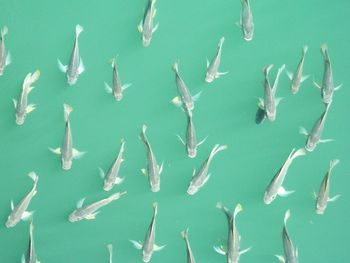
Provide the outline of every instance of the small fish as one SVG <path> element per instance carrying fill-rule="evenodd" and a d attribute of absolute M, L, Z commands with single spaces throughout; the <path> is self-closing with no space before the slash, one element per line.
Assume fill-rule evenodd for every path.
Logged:
<path fill-rule="evenodd" d="M 4 72 L 6 65 L 7 67 L 10 63 L 11 65 L 11 56 L 9 51 L 6 52 L 5 43 L 5 36 L 8 32 L 8 30 L 7 26 L 4 26 L 1 30 L 0 50 L 0 76 L 2 76 Z"/>
<path fill-rule="evenodd" d="M 143 250 L 143 262 L 149 262 L 151 259 L 153 252 L 158 251 L 164 248 L 166 245 L 161 246 L 157 246 L 155 243 L 155 226 L 156 228 L 155 222 L 158 208 L 158 204 L 154 202 L 153 206 L 154 210 L 153 216 L 144 241 L 143 243 L 140 241 L 130 240 L 130 241 L 134 246 L 136 249 Z"/>
<path fill-rule="evenodd" d="M 178 63 L 174 63 L 173 67 L 174 73 L 175 71 L 177 89 L 180 96 L 177 96 L 171 100 L 177 106 L 181 106 L 183 103 L 186 110 L 187 109 L 191 111 L 194 109 L 194 101 L 198 100 L 200 96 L 201 92 L 198 93 L 194 96 L 191 95 L 185 83 L 179 74 L 178 65 Z"/>
<path fill-rule="evenodd" d="M 39 79 L 40 75 L 40 71 L 38 70 L 33 73 L 28 73 L 23 83 L 22 87 L 22 91 L 21 93 L 18 101 L 14 99 L 13 100 L 14 105 L 16 112 L 16 122 L 19 126 L 23 124 L 28 113 L 32 112 L 35 108 L 35 104 L 29 104 L 28 106 L 28 94 L 35 88 L 31 86 L 31 85 Z"/>
<path fill-rule="evenodd" d="M 210 177 L 211 174 L 208 174 L 209 167 L 211 162 L 215 155 L 219 152 L 227 149 L 227 145 L 222 145 L 216 144 L 211 151 L 209 156 L 202 165 L 197 174 L 195 169 L 193 172 L 193 176 L 189 186 L 187 192 L 190 196 L 195 194 L 203 187 Z"/>
<path fill-rule="evenodd" d="M 103 189 L 106 191 L 110 191 L 113 187 L 114 185 L 118 185 L 122 183 L 124 179 L 125 178 L 120 178 L 118 175 L 121 165 L 124 160 L 122 156 L 124 152 L 125 142 L 124 138 L 123 140 L 122 138 L 120 149 L 118 154 L 108 172 L 106 176 L 104 172 L 101 168 L 99 168 L 100 172 L 100 176 L 104 179 L 104 185 Z"/>
<path fill-rule="evenodd" d="M 293 193 L 295 191 L 288 191 L 282 186 L 288 171 L 288 170 L 294 159 L 298 157 L 306 154 L 306 152 L 304 148 L 300 148 L 296 152 L 294 148 L 289 155 L 287 159 L 282 166 L 278 171 L 269 184 L 266 189 L 264 196 L 264 203 L 267 204 L 271 204 L 277 196 L 278 195 L 282 197 L 288 196 L 289 195 Z"/>
<path fill-rule="evenodd" d="M 185 144 L 186 146 L 187 152 L 189 157 L 191 158 L 195 158 L 197 154 L 197 147 L 204 143 L 206 139 L 205 137 L 201 142 L 197 142 L 197 138 L 195 128 L 193 122 L 192 112 L 188 110 L 186 110 L 187 115 L 188 119 L 187 123 L 186 142 L 178 135 L 177 136 L 184 146 Z"/>
<path fill-rule="evenodd" d="M 263 69 L 265 77 L 264 86 L 265 93 L 264 94 L 264 100 L 263 98 L 259 98 L 259 102 L 258 106 L 262 109 L 264 109 L 266 116 L 271 122 L 275 120 L 276 119 L 276 115 L 277 107 L 281 99 L 282 98 L 276 98 L 275 96 L 278 85 L 279 79 L 280 76 L 286 65 L 282 65 L 278 70 L 273 86 L 271 87 L 269 79 L 269 73 L 273 65 L 270 65 Z"/>
<path fill-rule="evenodd" d="M 285 256 L 279 255 L 275 255 L 281 263 L 298 263 L 298 250 L 296 247 L 295 249 L 288 233 L 286 225 L 288 220 L 290 216 L 290 210 L 287 210 L 285 214 L 284 221 L 284 225 L 282 233 L 283 247 L 284 245 L 284 252 Z"/>
<path fill-rule="evenodd" d="M 131 83 L 126 84 L 122 85 L 122 84 L 116 64 L 116 58 L 113 58 L 111 63 L 113 71 L 113 75 L 112 86 L 111 88 L 106 82 L 105 85 L 105 89 L 107 93 L 113 94 L 114 97 L 116 101 L 120 101 L 122 99 L 123 95 L 123 91 L 127 89 L 127 88 L 131 86 Z"/>
<path fill-rule="evenodd" d="M 146 136 L 146 132 L 147 126 L 143 124 L 142 131 L 140 134 L 140 137 L 143 142 L 145 145 L 147 150 L 148 162 L 147 170 L 145 169 L 141 169 L 141 171 L 144 175 L 148 176 L 148 178 L 152 192 L 158 192 L 160 189 L 160 174 L 162 173 L 163 167 L 163 163 L 159 166 L 157 163 L 155 156 L 153 152 L 150 144 L 147 137 Z"/>
<path fill-rule="evenodd" d="M 77 23 L 75 31 L 75 37 L 73 50 L 70 58 L 70 62 L 69 65 L 63 65 L 59 59 L 58 60 L 58 66 L 61 71 L 66 74 L 67 78 L 67 81 L 70 86 L 74 85 L 77 81 L 79 75 L 83 73 L 85 69 L 84 66 L 83 62 L 80 56 L 79 51 L 78 39 L 80 34 L 83 30 L 83 27 Z"/>
<path fill-rule="evenodd" d="M 321 139 L 324 128 L 327 115 L 331 104 L 326 104 L 326 108 L 325 110 L 317 121 L 314 125 L 310 133 L 308 133 L 304 127 L 300 127 L 299 129 L 299 133 L 304 135 L 307 136 L 307 141 L 305 147 L 306 151 L 312 152 L 316 147 L 318 143 L 324 143 L 333 141 L 333 139 Z"/>
<path fill-rule="evenodd" d="M 71 222 L 76 222 L 85 219 L 91 220 L 94 219 L 99 212 L 98 210 L 102 207 L 107 205 L 111 202 L 119 199 L 119 198 L 127 193 L 125 190 L 124 192 L 120 192 L 113 194 L 109 197 L 93 203 L 89 205 L 83 206 L 83 205 L 85 198 L 82 199 L 77 202 L 76 210 L 73 211 L 69 216 L 68 220 Z"/>
<path fill-rule="evenodd" d="M 154 27 L 154 21 L 153 21 L 157 11 L 155 7 L 156 0 L 148 0 L 148 4 L 146 9 L 144 15 L 143 19 L 140 22 L 138 26 L 138 31 L 143 34 L 142 35 L 142 42 L 144 47 L 145 47 L 149 46 L 152 38 L 153 33 L 158 29 L 159 25 L 159 23 L 157 23 Z"/>
<path fill-rule="evenodd" d="M 15 208 L 14 205 L 13 201 L 11 201 L 11 207 L 12 211 L 10 215 L 8 217 L 6 224 L 5 224 L 7 228 L 13 227 L 18 224 L 20 220 L 27 220 L 32 217 L 34 211 L 30 212 L 26 211 L 33 197 L 36 195 L 37 191 L 37 185 L 39 177 L 37 176 L 35 172 L 30 172 L 28 175 L 34 182 L 33 188 L 31 190 Z"/>
<path fill-rule="evenodd" d="M 253 38 L 254 30 L 254 26 L 253 17 L 250 5 L 250 1 L 248 0 L 242 0 L 242 10 L 240 22 L 240 26 L 242 30 L 243 34 L 244 40 L 249 41 L 251 41 Z"/>
<path fill-rule="evenodd" d="M 186 230 L 181 232 L 181 235 L 184 240 L 186 244 L 187 259 L 187 263 L 194 263 L 196 262 L 192 251 L 188 237 L 188 233 L 189 229 L 187 228 Z"/>
<path fill-rule="evenodd" d="M 214 79 L 218 78 L 222 75 L 224 75 L 228 73 L 229 72 L 219 72 L 219 70 L 221 59 L 222 47 L 225 39 L 226 38 L 222 37 L 219 42 L 217 52 L 214 58 L 211 63 L 207 60 L 207 71 L 205 79 L 205 81 L 209 83 L 213 82 Z"/>
<path fill-rule="evenodd" d="M 314 80 L 314 85 L 321 90 L 321 96 L 325 104 L 328 104 L 332 102 L 333 95 L 334 91 L 336 91 L 341 88 L 342 84 L 338 85 L 339 86 L 334 87 L 333 76 L 332 70 L 331 63 L 328 51 L 328 46 L 324 43 L 321 47 L 321 52 L 323 56 L 324 60 L 324 70 L 322 86 L 321 86 L 317 83 Z"/>
<path fill-rule="evenodd" d="M 112 263 L 113 262 L 112 257 L 113 259 L 113 248 L 112 244 L 108 244 L 107 247 L 109 254 L 109 263 Z"/>
<path fill-rule="evenodd" d="M 33 235 L 33 231 L 34 227 L 33 226 L 33 222 L 30 222 L 30 235 L 28 247 L 26 257 L 23 253 L 21 260 L 21 263 L 40 263 L 37 258 L 35 248 Z"/>
<path fill-rule="evenodd" d="M 241 251 L 240 246 L 241 237 L 238 230 L 235 221 L 236 223 L 236 218 L 237 214 L 241 212 L 243 209 L 241 205 L 242 204 L 237 204 L 234 211 L 233 215 L 231 215 L 230 211 L 219 202 L 216 206 L 221 210 L 223 211 L 227 218 L 228 222 L 228 237 L 226 249 L 222 244 L 220 247 L 214 246 L 214 250 L 218 253 L 222 255 L 226 255 L 227 257 L 227 262 L 230 263 L 238 263 L 241 255 L 247 252 L 252 248 L 250 247 Z"/>
<path fill-rule="evenodd" d="M 300 61 L 296 70 L 295 74 L 293 74 L 290 72 L 286 71 L 288 77 L 292 82 L 291 86 L 291 90 L 292 94 L 296 94 L 298 92 L 302 82 L 309 78 L 310 75 L 307 75 L 303 76 L 303 73 L 302 75 L 305 59 L 308 48 L 308 46 L 304 46 L 302 52 L 302 57 Z"/>
<path fill-rule="evenodd" d="M 330 162 L 330 166 L 327 172 L 322 181 L 318 195 L 317 197 L 316 193 L 314 193 L 316 200 L 316 213 L 320 215 L 324 214 L 325 211 L 327 207 L 328 202 L 332 202 L 337 200 L 340 196 L 341 195 L 337 195 L 331 198 L 330 197 L 330 176 L 333 169 L 339 162 L 339 160 L 335 159 L 337 160 L 333 160 Z"/>

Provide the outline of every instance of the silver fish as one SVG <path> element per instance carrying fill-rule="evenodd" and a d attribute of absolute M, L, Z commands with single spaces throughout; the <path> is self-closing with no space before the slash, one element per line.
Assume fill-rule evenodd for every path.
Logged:
<path fill-rule="evenodd" d="M 205 81 L 209 83 L 213 82 L 214 79 L 218 78 L 222 75 L 224 75 L 228 73 L 229 72 L 219 72 L 219 70 L 221 59 L 222 47 L 225 39 L 226 38 L 222 37 L 219 42 L 217 52 L 214 58 L 211 63 L 207 60 L 207 70 L 206 74 Z"/>
<path fill-rule="evenodd" d="M 194 108 L 194 101 L 198 100 L 200 96 L 201 92 L 198 93 L 194 96 L 191 95 L 185 83 L 181 77 L 179 73 L 178 67 L 178 63 L 177 62 L 173 64 L 173 69 L 175 73 L 176 79 L 176 83 L 179 95 L 173 98 L 172 101 L 176 106 L 180 106 L 184 103 L 184 108 L 190 110 L 191 112 Z"/>
<path fill-rule="evenodd" d="M 181 235 L 184 240 L 186 244 L 187 259 L 187 263 L 194 263 L 196 262 L 192 251 L 188 237 L 188 233 L 189 229 L 187 228 L 186 230 L 181 232 Z"/>
<path fill-rule="evenodd" d="M 210 177 L 211 174 L 208 174 L 209 167 L 211 162 L 215 155 L 219 152 L 227 149 L 227 145 L 222 145 L 216 144 L 211 151 L 209 156 L 202 165 L 197 174 L 195 169 L 193 172 L 193 176 L 191 181 L 187 190 L 188 195 L 193 195 L 195 194 L 203 187 Z"/>
<path fill-rule="evenodd" d="M 264 94 L 264 100 L 263 98 L 259 98 L 259 102 L 258 106 L 262 109 L 264 109 L 266 116 L 270 121 L 274 121 L 276 119 L 276 115 L 277 107 L 281 99 L 282 98 L 276 98 L 275 96 L 278 85 L 279 79 L 280 76 L 286 65 L 282 65 L 278 70 L 273 86 L 271 87 L 269 79 L 269 73 L 273 65 L 270 65 L 263 69 L 265 75 L 264 88 L 265 93 Z"/>
<path fill-rule="evenodd" d="M 334 87 L 333 74 L 332 70 L 331 63 L 328 51 L 328 46 L 324 43 L 321 47 L 321 52 L 323 56 L 324 62 L 324 70 L 322 86 L 321 86 L 317 83 L 314 80 L 314 85 L 321 90 L 321 96 L 325 104 L 328 104 L 332 102 L 333 95 L 334 91 L 336 91 L 341 88 L 342 84 L 338 85 L 339 86 Z"/>
<path fill-rule="evenodd" d="M 74 148 L 73 147 L 73 142 L 71 129 L 70 125 L 69 116 L 73 109 L 70 105 L 66 104 L 64 104 L 64 117 L 66 125 L 65 126 L 65 133 L 62 148 L 58 148 L 54 149 L 50 148 L 48 149 L 55 154 L 60 155 L 61 155 L 62 169 L 67 170 L 71 169 L 73 159 L 78 159 L 82 157 L 85 153 L 86 152 L 80 152 Z"/>
<path fill-rule="evenodd" d="M 140 137 L 144 144 L 145 144 L 147 151 L 148 161 L 147 170 L 145 169 L 141 169 L 141 171 L 144 175 L 148 176 L 148 178 L 152 193 L 153 192 L 158 192 L 160 189 L 160 174 L 162 173 L 163 167 L 163 163 L 159 166 L 157 163 L 155 156 L 153 152 L 150 144 L 147 137 L 146 136 L 146 132 L 147 126 L 143 124 L 142 131 L 140 134 Z"/>
<path fill-rule="evenodd" d="M 304 46 L 302 52 L 302 57 L 298 65 L 295 73 L 294 74 L 290 72 L 286 71 L 288 77 L 292 82 L 291 86 L 291 90 L 292 94 L 296 94 L 298 92 L 301 85 L 305 80 L 309 78 L 310 75 L 307 75 L 303 76 L 303 69 L 306 55 L 308 48 L 308 46 Z"/>
<path fill-rule="evenodd" d="M 226 255 L 227 259 L 227 263 L 238 263 L 241 255 L 247 252 L 252 248 L 250 246 L 249 248 L 242 250 L 240 248 L 240 243 L 241 237 L 238 230 L 235 221 L 236 223 L 236 218 L 237 214 L 241 212 L 243 209 L 241 205 L 239 204 L 236 205 L 233 215 L 229 212 L 228 208 L 224 207 L 219 201 L 216 206 L 223 211 L 227 218 L 228 222 L 228 237 L 226 249 L 223 245 L 219 246 L 220 247 L 214 246 L 214 250 L 218 253 L 224 255 Z"/>
<path fill-rule="evenodd" d="M 58 60 L 58 66 L 61 71 L 66 74 L 67 78 L 67 81 L 70 86 L 75 84 L 77 81 L 79 75 L 83 73 L 85 69 L 84 66 L 83 62 L 80 56 L 79 51 L 78 39 L 80 34 L 83 30 L 83 27 L 77 23 L 75 31 L 75 37 L 73 50 L 70 58 L 70 62 L 69 65 L 63 65 L 59 59 Z"/>
<path fill-rule="evenodd" d="M 298 252 L 297 248 L 294 248 L 294 246 L 290 237 L 288 233 L 286 225 L 288 220 L 290 216 L 290 210 L 287 210 L 285 214 L 284 221 L 284 225 L 282 233 L 283 247 L 284 245 L 284 252 L 285 256 L 279 255 L 275 255 L 279 260 L 282 263 L 298 263 Z"/>
<path fill-rule="evenodd" d="M 106 191 L 110 191 L 113 187 L 114 185 L 118 185 L 122 183 L 124 179 L 125 178 L 120 178 L 118 175 L 121 165 L 124 160 L 122 156 L 124 152 L 125 145 L 125 141 L 126 140 L 122 139 L 120 149 L 118 154 L 108 172 L 107 176 L 102 169 L 103 168 L 99 168 L 100 172 L 100 176 L 104 179 L 104 185 L 103 189 Z"/>
<path fill-rule="evenodd" d="M 22 254 L 21 263 L 40 263 L 40 261 L 38 261 L 35 249 L 33 234 L 33 228 L 34 230 L 33 223 L 34 222 L 30 222 L 30 235 L 28 247 L 26 256 Z"/>
<path fill-rule="evenodd" d="M 333 160 L 330 162 L 330 166 L 327 172 L 322 181 L 318 195 L 314 194 L 317 201 L 316 202 L 316 213 L 320 215 L 324 213 L 327 207 L 328 202 L 332 202 L 337 200 L 340 196 L 341 195 L 335 195 L 334 197 L 330 198 L 330 176 L 333 169 L 339 162 L 339 160 L 335 159 L 337 160 Z"/>
<path fill-rule="evenodd" d="M 0 50 L 0 76 L 2 76 L 4 72 L 6 66 L 8 66 L 11 62 L 11 56 L 9 51 L 6 52 L 5 43 L 5 36 L 8 32 L 8 30 L 7 26 L 4 26 L 1 30 Z"/>
<path fill-rule="evenodd" d="M 157 246 L 155 243 L 155 231 L 156 227 L 155 222 L 158 208 L 158 204 L 154 202 L 153 206 L 154 210 L 153 216 L 144 241 L 143 243 L 140 241 L 130 240 L 130 241 L 134 246 L 136 249 L 143 250 L 143 262 L 148 262 L 150 261 L 153 254 L 153 252 L 158 251 L 164 248 L 166 245 L 161 246 Z"/>
<path fill-rule="evenodd" d="M 253 38 L 254 30 L 254 26 L 253 17 L 250 5 L 250 1 L 248 0 L 242 0 L 242 10 L 240 22 L 240 26 L 242 30 L 243 34 L 244 40 L 249 41 L 251 41 Z"/>
<path fill-rule="evenodd" d="M 35 88 L 31 85 L 39 79 L 40 75 L 40 71 L 38 70 L 33 73 L 28 73 L 24 81 L 22 86 L 22 90 L 18 101 L 14 99 L 13 100 L 14 105 L 16 112 L 16 122 L 19 126 L 20 125 L 24 124 L 25 119 L 27 115 L 35 109 L 35 104 L 29 104 L 28 106 L 28 94 Z"/>
<path fill-rule="evenodd" d="M 299 133 L 304 135 L 307 136 L 307 141 L 305 147 L 306 150 L 311 152 L 315 149 L 319 142 L 320 143 L 324 143 L 333 141 L 333 139 L 321 139 L 324 128 L 327 115 L 331 104 L 326 104 L 326 108 L 325 110 L 317 121 L 314 125 L 310 133 L 308 133 L 304 127 L 300 127 L 299 129 Z"/>
<path fill-rule="evenodd" d="M 294 192 L 295 191 L 288 191 L 282 186 L 288 171 L 288 170 L 294 159 L 298 157 L 306 154 L 306 152 L 304 148 L 300 148 L 296 152 L 294 148 L 289 155 L 287 159 L 268 185 L 264 194 L 264 203 L 269 204 L 273 202 L 277 196 L 277 195 L 283 197 L 287 196 Z"/>
<path fill-rule="evenodd" d="M 186 146 L 187 152 L 189 157 L 191 158 L 195 158 L 197 154 L 197 147 L 204 143 L 206 139 L 205 137 L 201 142 L 197 142 L 197 138 L 195 128 L 193 122 L 192 112 L 188 110 L 186 110 L 188 120 L 187 123 L 186 142 L 178 135 L 177 136 L 184 146 L 185 144 Z"/>
<path fill-rule="evenodd" d="M 108 244 L 107 247 L 109 254 L 109 263 L 112 263 L 113 261 L 113 248 L 112 244 Z"/>
<path fill-rule="evenodd" d="M 82 199 L 77 202 L 76 210 L 73 211 L 69 216 L 68 220 L 71 222 L 76 222 L 85 219 L 91 220 L 94 219 L 99 212 L 98 210 L 102 207 L 107 205 L 113 201 L 118 200 L 119 198 L 127 193 L 125 190 L 124 192 L 120 192 L 113 194 L 109 197 L 93 203 L 89 205 L 83 206 L 83 205 L 85 198 Z"/>
<path fill-rule="evenodd" d="M 113 71 L 112 87 L 110 87 L 105 81 L 105 89 L 107 93 L 113 94 L 114 97 L 116 101 L 120 101 L 122 99 L 123 95 L 123 91 L 125 90 L 133 84 L 130 83 L 126 84 L 122 85 L 122 84 L 116 64 L 116 58 L 113 58 L 111 63 Z"/>
<path fill-rule="evenodd" d="M 144 47 L 145 47 L 149 46 L 152 38 L 153 33 L 158 29 L 159 23 L 157 23 L 154 27 L 154 21 L 153 21 L 157 11 L 156 10 L 155 6 L 156 0 L 148 0 L 148 4 L 146 9 L 144 15 L 143 19 L 139 22 L 138 29 L 141 34 L 142 32 L 142 42 Z"/>
<path fill-rule="evenodd" d="M 13 201 L 11 201 L 11 207 L 12 211 L 10 215 L 8 217 L 7 221 L 5 225 L 8 228 L 13 227 L 18 224 L 20 220 L 27 220 L 32 217 L 33 213 L 33 211 L 28 213 L 27 209 L 33 197 L 36 195 L 37 191 L 37 185 L 39 178 L 35 173 L 36 172 L 30 172 L 28 175 L 34 182 L 33 188 L 31 190 L 15 208 L 14 205 Z"/>

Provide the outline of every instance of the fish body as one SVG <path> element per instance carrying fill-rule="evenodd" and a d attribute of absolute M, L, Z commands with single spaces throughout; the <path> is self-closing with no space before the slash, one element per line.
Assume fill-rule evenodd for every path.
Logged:
<path fill-rule="evenodd" d="M 7 35 L 8 31 L 8 30 L 7 26 L 4 26 L 1 30 L 0 49 L 0 76 L 2 76 L 7 65 L 8 66 L 11 62 L 11 57 L 9 52 L 7 50 L 6 52 L 5 41 L 5 35 Z"/>
<path fill-rule="evenodd" d="M 125 190 L 124 192 L 120 192 L 113 194 L 109 197 L 93 203 L 89 205 L 83 206 L 84 199 L 81 199 L 77 204 L 77 209 L 72 212 L 69 216 L 69 218 L 68 218 L 70 222 L 75 222 L 79 221 L 83 219 L 87 219 L 90 220 L 95 219 L 96 215 L 100 212 L 98 210 L 102 207 L 107 205 L 113 201 L 119 199 L 119 198 L 127 193 Z"/>
<path fill-rule="evenodd" d="M 286 191 L 283 186 L 282 186 L 288 171 L 288 170 L 294 159 L 298 157 L 306 154 L 306 152 L 304 148 L 300 148 L 296 152 L 294 148 L 289 155 L 287 159 L 282 166 L 278 171 L 269 184 L 266 189 L 264 196 L 264 203 L 266 204 L 270 204 L 277 196 L 278 195 L 284 197 L 294 192 L 295 191 Z"/>
<path fill-rule="evenodd" d="M 31 85 L 39 79 L 40 75 L 40 71 L 38 70 L 33 73 L 28 73 L 24 81 L 22 86 L 22 90 L 18 101 L 14 99 L 13 100 L 14 105 L 16 112 L 16 122 L 19 126 L 20 125 L 24 124 L 24 122 L 28 113 L 32 112 L 35 108 L 35 104 L 29 104 L 28 106 L 28 94 L 35 88 L 31 86 Z"/>
<path fill-rule="evenodd" d="M 219 69 L 221 61 L 222 47 L 225 39 L 226 38 L 222 37 L 219 42 L 217 52 L 214 58 L 210 64 L 208 60 L 207 63 L 207 71 L 205 79 L 205 81 L 209 83 L 213 82 L 213 80 L 221 76 L 222 75 L 227 74 L 227 72 L 219 72 Z"/>
<path fill-rule="evenodd" d="M 291 86 L 291 90 L 292 94 L 296 94 L 298 92 L 301 85 L 305 80 L 309 78 L 309 75 L 303 76 L 303 69 L 305 61 L 305 59 L 308 48 L 307 46 L 304 46 L 302 52 L 302 57 L 298 65 L 295 73 L 293 74 L 289 72 L 287 72 L 287 74 L 289 78 L 292 82 Z"/>
<path fill-rule="evenodd" d="M 196 263 L 192 250 L 190 244 L 188 236 L 188 229 L 185 229 L 187 230 L 181 232 L 181 235 L 184 240 L 186 244 L 187 259 L 187 263 Z"/>
<path fill-rule="evenodd" d="M 242 9 L 240 25 L 242 29 L 244 40 L 249 41 L 250 41 L 253 39 L 254 31 L 254 26 L 253 17 L 250 5 L 250 1 L 248 0 L 242 0 Z"/>
<path fill-rule="evenodd" d="M 154 18 L 156 14 L 156 10 L 155 6 L 156 0 L 148 0 L 148 4 L 146 9 L 144 15 L 143 19 L 138 26 L 138 29 L 141 34 L 142 32 L 142 42 L 144 47 L 148 47 L 149 46 L 152 39 L 152 36 L 154 32 L 158 29 L 159 23 L 157 23 L 154 27 Z"/>
<path fill-rule="evenodd" d="M 36 195 L 37 191 L 37 185 L 39 177 L 34 173 L 36 172 L 30 172 L 28 175 L 34 182 L 33 188 L 31 190 L 15 208 L 12 201 L 11 203 L 11 207 L 12 211 L 8 217 L 6 224 L 6 227 L 9 228 L 13 227 L 18 224 L 20 220 L 26 220 L 30 218 L 32 216 L 33 212 L 28 212 L 27 209 L 33 197 Z"/>
<path fill-rule="evenodd" d="M 33 222 L 31 222 L 30 225 L 30 235 L 28 247 L 26 256 L 24 255 L 22 256 L 21 263 L 40 263 L 37 258 L 37 257 L 35 249 L 33 233 Z"/>
<path fill-rule="evenodd" d="M 187 190 L 188 195 L 193 195 L 197 193 L 204 185 L 208 180 L 210 178 L 210 174 L 208 174 L 209 167 L 211 162 L 215 155 L 219 152 L 227 149 L 227 145 L 222 145 L 216 144 L 211 151 L 209 156 L 202 165 L 200 169 L 196 174 L 195 170 L 194 170 L 192 179 Z"/>

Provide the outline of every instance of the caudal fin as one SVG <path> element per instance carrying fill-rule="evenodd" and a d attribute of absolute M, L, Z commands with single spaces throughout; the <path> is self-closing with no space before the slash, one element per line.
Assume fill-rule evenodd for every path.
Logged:
<path fill-rule="evenodd" d="M 228 146 L 226 145 L 222 145 L 216 144 L 212 150 L 210 154 L 210 158 L 212 158 L 219 152 L 227 149 Z"/>
<path fill-rule="evenodd" d="M 119 192 L 111 195 L 109 198 L 112 202 L 113 201 L 119 199 L 119 198 L 127 193 L 127 191 L 122 191 L 124 192 Z"/>
<path fill-rule="evenodd" d="M 305 56 L 308 50 L 308 46 L 306 44 L 303 48 L 302 52 L 303 56 Z"/>
<path fill-rule="evenodd" d="M 37 174 L 33 171 L 29 173 L 28 176 L 33 180 L 35 185 L 37 184 L 39 178 Z"/>
<path fill-rule="evenodd" d="M 330 161 L 329 173 L 330 172 L 334 169 L 333 168 L 341 161 L 339 159 L 337 159 Z"/>
<path fill-rule="evenodd" d="M 284 224 L 286 227 L 287 222 L 290 217 L 291 213 L 290 215 L 290 210 L 288 209 L 285 213 L 284 220 Z"/>
<path fill-rule="evenodd" d="M 172 67 L 173 71 L 178 74 L 179 70 L 178 72 L 178 62 L 175 62 Z"/>
<path fill-rule="evenodd" d="M 189 229 L 188 227 L 187 229 L 181 232 L 181 235 L 184 240 L 188 239 L 188 235 Z"/>
<path fill-rule="evenodd" d="M 64 104 L 64 119 L 66 123 L 69 119 L 69 117 L 70 113 L 74 110 L 73 109 L 70 105 L 66 104 Z"/>
<path fill-rule="evenodd" d="M 78 38 L 81 32 L 83 32 L 84 29 L 81 25 L 77 24 L 76 27 L 75 31 L 76 29 L 76 38 Z"/>
<path fill-rule="evenodd" d="M 240 203 L 238 203 L 235 208 L 233 216 L 235 218 L 239 212 L 240 213 L 243 209 L 243 208 Z"/>
<path fill-rule="evenodd" d="M 219 43 L 218 47 L 220 48 L 218 49 L 221 49 L 223 44 L 225 40 L 225 37 L 221 37 Z"/>
<path fill-rule="evenodd" d="M 144 124 L 142 127 L 142 132 L 141 130 L 140 136 L 141 140 L 146 144 L 148 143 L 146 135 L 147 126 Z"/>
<path fill-rule="evenodd" d="M 290 157 L 291 160 L 293 160 L 299 156 L 301 156 L 306 154 L 306 152 L 305 148 L 301 148 L 296 151 L 295 150 L 294 148 Z"/>
<path fill-rule="evenodd" d="M 3 42 L 4 36 L 8 33 L 8 29 L 7 26 L 4 26 L 1 30 L 1 39 Z"/>

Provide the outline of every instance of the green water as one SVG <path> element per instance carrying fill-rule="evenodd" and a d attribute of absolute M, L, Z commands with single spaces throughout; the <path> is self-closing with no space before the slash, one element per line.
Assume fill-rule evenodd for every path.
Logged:
<path fill-rule="evenodd" d="M 27 247 L 29 226 L 22 222 L 12 229 L 6 229 L 4 224 L 10 211 L 11 198 L 17 204 L 33 185 L 26 173 L 33 170 L 40 176 L 37 193 L 29 207 L 34 210 L 35 238 L 38 257 L 42 263 L 108 262 L 106 244 L 113 243 L 115 251 L 114 262 L 141 262 L 141 252 L 134 249 L 128 239 L 143 240 L 152 215 L 152 202 L 159 201 L 156 244 L 168 246 L 153 255 L 152 262 L 186 262 L 185 245 L 179 234 L 185 227 L 190 227 L 190 239 L 197 262 L 225 262 L 225 258 L 211 248 L 226 238 L 226 218 L 214 205 L 220 200 L 232 210 L 238 201 L 245 208 L 236 220 L 242 237 L 242 249 L 252 245 L 252 250 L 241 257 L 240 262 L 278 262 L 273 254 L 283 254 L 281 235 L 284 212 L 289 208 L 292 214 L 288 226 L 291 237 L 299 250 L 300 262 L 346 262 L 349 232 L 349 124 L 347 118 L 349 91 L 349 37 L 348 33 L 350 2 L 345 0 L 331 1 L 302 0 L 288 1 L 251 1 L 255 25 L 254 39 L 249 44 L 243 40 L 241 31 L 234 23 L 239 20 L 241 1 L 224 0 L 216 1 L 157 1 L 157 20 L 160 24 L 149 48 L 143 48 L 137 28 L 146 4 L 146 0 L 112 1 L 34 1 L 0 0 L 0 26 L 7 25 L 9 29 L 6 44 L 12 55 L 13 62 L 0 79 L 0 166 L 2 170 L 0 190 L 0 263 L 19 262 Z M 290 167 L 284 186 L 297 192 L 286 198 L 279 197 L 269 207 L 262 203 L 265 187 L 284 161 L 293 147 L 302 147 L 306 139 L 297 133 L 300 125 L 310 129 L 323 110 L 319 91 L 312 84 L 312 79 L 322 81 L 323 63 L 319 46 L 327 42 L 333 66 L 335 84 L 344 83 L 343 88 L 335 93 L 324 133 L 324 138 L 335 138 L 335 142 L 319 145 L 314 152 L 298 159 Z M 297 95 L 292 96 L 289 89 L 290 83 L 286 75 L 282 76 L 277 95 L 284 98 L 278 107 L 277 120 L 273 123 L 266 122 L 259 126 L 254 123 L 257 98 L 263 95 L 261 68 L 274 63 L 273 75 L 284 62 L 289 70 L 294 70 L 301 56 L 301 49 L 306 43 L 309 47 L 304 72 L 311 75 Z M 108 196 L 102 189 L 103 183 L 98 174 L 98 166 L 107 169 L 118 151 L 121 137 L 126 139 L 125 161 L 120 172 L 126 181 L 112 192 L 127 190 L 126 196 L 102 209 L 96 220 L 69 223 L 67 218 L 79 199 L 85 196 L 87 204 Z M 193 114 L 199 140 L 208 135 L 206 143 L 200 146 L 197 159 L 190 159 L 174 134 L 185 134 L 186 120 L 184 113 L 169 102 L 177 93 L 171 65 L 178 60 L 181 74 L 193 94 L 203 91 Z M 71 123 L 75 147 L 88 153 L 81 159 L 74 161 L 72 169 L 67 172 L 61 169 L 60 158 L 50 153 L 47 148 L 60 146 L 64 134 L 63 102 L 72 105 Z M 164 161 L 160 193 L 151 193 L 147 180 L 139 171 L 146 165 L 146 152 L 138 136 L 143 123 L 148 125 L 148 136 L 159 162 Z M 78 22 L 85 29 L 80 38 L 80 52 L 86 68 L 75 86 L 68 88 L 65 77 L 57 68 L 56 58 L 67 64 L 73 44 L 74 28 Z M 28 116 L 22 128 L 16 125 L 12 98 L 18 98 L 24 76 L 40 68 L 42 75 L 29 96 L 29 102 L 37 104 L 37 109 Z M 342 194 L 338 202 L 330 203 L 324 216 L 315 215 L 312 191 L 317 191 L 330 162 L 334 157 L 341 160 L 331 179 L 331 195 Z M 186 190 L 194 168 L 198 169 L 216 142 L 230 147 L 216 156 L 211 167 L 212 177 L 196 196 L 187 196 Z M 111 82 L 111 68 L 107 61 L 118 54 L 121 81 L 133 83 L 119 103 L 104 91 L 104 81 Z M 230 72 L 210 85 L 204 83 L 206 57 L 213 58 L 220 36 L 226 37 L 223 49 L 221 70 Z"/>

